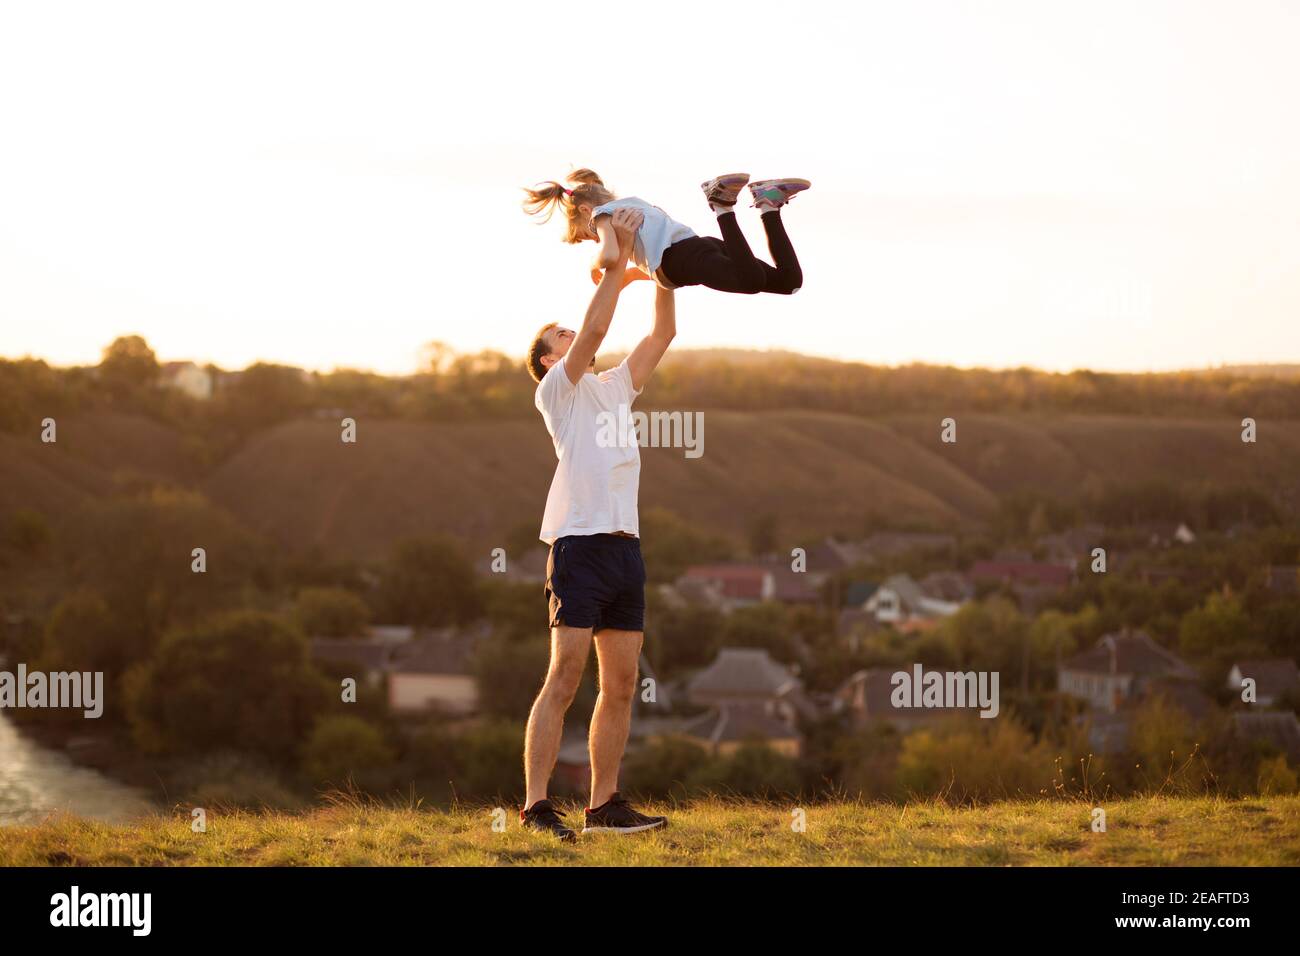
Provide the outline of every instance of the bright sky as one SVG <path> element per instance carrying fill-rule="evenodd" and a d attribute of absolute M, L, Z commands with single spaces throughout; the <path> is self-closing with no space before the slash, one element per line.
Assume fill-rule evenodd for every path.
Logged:
<path fill-rule="evenodd" d="M 815 184 L 784 213 L 806 276 L 797 296 L 732 296 L 697 288 L 678 292 L 679 346 L 780 348 L 871 362 L 1131 370 L 1300 360 L 1300 5 L 1277 2 L 875 2 L 575 4 L 258 3 L 42 3 L 0 7 L 0 355 L 91 363 L 117 334 L 142 333 L 163 359 L 191 358 L 239 368 L 260 358 L 313 368 L 354 367 L 409 373 L 430 339 L 467 351 L 490 347 L 520 355 L 543 321 L 579 324 L 592 290 L 586 267 L 594 247 L 561 244 L 557 223 L 537 228 L 519 210 L 519 187 L 590 165 L 621 195 L 639 195 L 706 235 L 716 229 L 697 184 L 723 171 L 810 178 Z M 649 328 L 652 290 L 646 282 L 627 290 L 606 346 L 628 348 Z M 740 222 L 760 255 L 767 251 L 756 211 L 742 208 Z"/>

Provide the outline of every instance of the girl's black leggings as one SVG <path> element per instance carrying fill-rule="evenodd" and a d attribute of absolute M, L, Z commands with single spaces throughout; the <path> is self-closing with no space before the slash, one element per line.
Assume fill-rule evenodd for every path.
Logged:
<path fill-rule="evenodd" d="M 665 275 L 675 286 L 703 285 L 719 291 L 744 294 L 764 292 L 789 295 L 798 290 L 802 283 L 802 273 L 792 245 L 783 227 L 779 210 L 770 210 L 761 215 L 775 267 L 755 258 L 732 211 L 717 217 L 723 239 L 696 236 L 674 243 L 664 253 L 660 263 Z"/>

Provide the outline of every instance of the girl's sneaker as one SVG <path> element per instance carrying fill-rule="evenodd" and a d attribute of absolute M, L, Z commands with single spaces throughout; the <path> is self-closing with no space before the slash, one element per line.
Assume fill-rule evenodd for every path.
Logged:
<path fill-rule="evenodd" d="M 714 213 L 729 211 L 733 209 L 740 193 L 743 188 L 749 181 L 749 175 L 744 173 L 722 175 L 700 185 Z"/>
<path fill-rule="evenodd" d="M 791 178 L 759 181 L 748 185 L 755 201 L 750 208 L 758 208 L 765 212 L 778 209 L 787 203 L 798 193 L 809 188 L 811 184 L 808 180 Z"/>

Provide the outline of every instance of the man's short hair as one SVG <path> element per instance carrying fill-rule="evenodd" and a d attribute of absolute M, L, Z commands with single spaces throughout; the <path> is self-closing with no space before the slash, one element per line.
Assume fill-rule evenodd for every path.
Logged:
<path fill-rule="evenodd" d="M 526 364 L 531 377 L 539 384 L 547 371 L 546 366 L 541 361 L 543 357 L 549 355 L 552 350 L 545 337 L 549 332 L 558 327 L 558 323 L 552 322 L 543 326 L 537 334 L 532 344 Z"/>

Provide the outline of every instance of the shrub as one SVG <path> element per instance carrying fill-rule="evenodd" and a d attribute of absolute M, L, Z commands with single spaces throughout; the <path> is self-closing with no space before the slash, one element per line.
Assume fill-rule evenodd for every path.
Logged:
<path fill-rule="evenodd" d="M 359 635 L 370 620 L 370 611 L 364 601 L 354 593 L 342 588 L 320 587 L 307 587 L 298 592 L 294 613 L 297 623 L 304 633 L 313 637 L 347 638 Z"/>
<path fill-rule="evenodd" d="M 190 628 L 167 633 L 153 657 L 129 674 L 126 681 L 126 708 L 137 745 L 143 750 L 198 755 L 226 749 L 248 750 L 274 760 L 291 761 L 334 691 L 309 664 L 307 639 L 276 616 L 260 612 L 240 611 L 222 615 Z"/>
<path fill-rule="evenodd" d="M 1042 795 L 1051 787 L 1056 762 L 1047 747 L 1035 742 L 1031 734 L 1012 716 L 1004 715 L 995 719 L 953 718 L 933 728 L 914 732 L 904 738 L 898 763 L 897 784 L 905 795 L 949 796 L 959 802 Z"/>
<path fill-rule="evenodd" d="M 1285 754 L 1261 762 L 1258 774 L 1258 791 L 1261 796 L 1282 795 L 1296 793 L 1300 786 L 1296 771 L 1288 766 Z"/>

